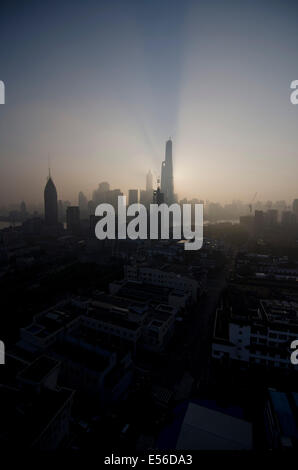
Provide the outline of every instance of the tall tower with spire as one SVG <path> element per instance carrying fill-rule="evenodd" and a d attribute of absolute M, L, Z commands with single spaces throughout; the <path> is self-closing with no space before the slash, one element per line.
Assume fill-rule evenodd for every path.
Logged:
<path fill-rule="evenodd" d="M 46 185 L 44 191 L 44 203 L 45 221 L 46 225 L 51 226 L 58 224 L 58 210 L 57 195 L 57 191 L 54 183 L 51 177 L 50 170 L 49 168 L 49 173 Z"/>
<path fill-rule="evenodd" d="M 164 195 L 164 199 L 165 203 L 170 204 L 174 203 L 174 190 L 173 173 L 172 150 L 172 141 L 170 137 L 169 140 L 166 142 L 165 159 L 162 163 L 161 172 L 161 191 Z"/>

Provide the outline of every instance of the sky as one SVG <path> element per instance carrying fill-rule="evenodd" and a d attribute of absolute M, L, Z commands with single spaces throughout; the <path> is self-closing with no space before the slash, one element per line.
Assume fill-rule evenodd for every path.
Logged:
<path fill-rule="evenodd" d="M 150 168 L 156 180 L 159 176 L 167 139 L 171 136 L 173 141 L 174 185 L 179 196 L 224 202 L 239 199 L 250 201 L 256 191 L 260 200 L 291 200 L 298 197 L 298 144 L 297 139 L 298 107 L 290 103 L 290 83 L 298 77 L 298 5 L 296 1 L 257 0 L 158 0 L 54 0 L 50 2 L 2 0 L 0 4 L 0 79 L 5 83 L 6 103 L 0 107 L 0 206 L 24 200 L 29 203 L 42 201 L 50 161 L 51 171 L 58 193 L 58 198 L 76 203 L 78 192 L 82 190 L 89 198 L 100 181 L 108 181 L 113 189 L 145 188 L 145 175 Z"/>

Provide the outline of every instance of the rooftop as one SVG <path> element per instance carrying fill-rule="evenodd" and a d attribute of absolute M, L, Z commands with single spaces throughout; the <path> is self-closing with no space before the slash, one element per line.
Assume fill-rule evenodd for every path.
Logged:
<path fill-rule="evenodd" d="M 290 321 L 292 325 L 298 325 L 298 303 L 294 301 L 269 299 L 271 300 L 261 300 L 261 311 L 265 318 L 268 322 L 272 322 L 280 323 L 284 322 L 289 323 Z"/>
<path fill-rule="evenodd" d="M 129 330 L 135 331 L 140 328 L 139 324 L 128 320 L 123 316 L 123 312 L 118 311 L 114 310 L 104 307 L 97 306 L 95 307 L 90 307 L 86 313 L 87 316 L 95 319 L 96 320 L 100 321 Z"/>
<path fill-rule="evenodd" d="M 41 313 L 35 316 L 33 323 L 28 326 L 24 328 L 25 331 L 39 338 L 44 338 L 53 334 L 60 330 L 62 328 L 66 326 L 78 317 L 79 314 L 78 309 L 71 304 L 66 304 L 66 305 L 49 310 Z"/>
<path fill-rule="evenodd" d="M 177 407 L 175 411 L 176 418 L 173 423 L 163 431 L 159 438 L 159 448 L 174 448 L 184 450 L 251 450 L 253 445 L 252 432 L 252 424 L 228 413 L 229 410 L 221 410 L 207 406 L 202 406 L 200 402 L 186 402 Z"/>
<path fill-rule="evenodd" d="M 73 344 L 64 342 L 63 344 L 56 344 L 53 349 L 54 353 L 63 359 L 68 358 L 71 362 L 80 364 L 87 368 L 95 371 L 99 373 L 104 371 L 108 367 L 109 363 L 109 359 L 105 354 L 101 354 L 97 351 L 88 350 L 85 348 L 78 345 Z"/>
<path fill-rule="evenodd" d="M 55 369 L 59 366 L 59 362 L 47 356 L 41 356 L 31 364 L 22 371 L 20 372 L 19 377 L 30 382 L 39 383 L 51 373 Z"/>

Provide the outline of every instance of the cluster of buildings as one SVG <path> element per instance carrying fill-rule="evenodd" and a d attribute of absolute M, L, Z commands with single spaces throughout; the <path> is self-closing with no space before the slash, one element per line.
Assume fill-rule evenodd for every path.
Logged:
<path fill-rule="evenodd" d="M 164 202 L 170 205 L 177 199 L 174 193 L 173 162 L 172 157 L 172 141 L 169 139 L 166 143 L 165 160 L 162 162 L 160 187 L 153 191 L 153 176 L 150 170 L 146 176 L 146 189 L 140 191 L 137 189 L 129 189 L 128 194 L 128 205 L 140 203 L 148 207 L 152 202 L 160 204 Z M 117 210 L 118 197 L 123 195 L 120 189 L 111 189 L 108 182 L 101 182 L 96 190 L 92 193 L 92 200 L 88 201 L 84 194 L 80 192 L 78 198 L 78 206 L 73 206 L 69 205 L 66 209 L 66 222 L 67 230 L 73 233 L 78 233 L 80 225 L 80 220 L 88 217 L 94 213 L 96 208 L 99 204 L 106 203 L 110 204 Z M 48 179 L 44 192 L 44 201 L 45 225 L 49 228 L 58 226 L 59 222 L 57 191 L 50 173 Z"/>
<path fill-rule="evenodd" d="M 266 281 L 268 285 L 269 283 L 275 284 L 277 280 L 282 286 L 282 283 L 291 283 L 295 284 L 298 278 L 298 263 L 293 260 L 289 260 L 289 256 L 274 256 L 270 254 L 247 252 L 239 252 L 235 259 L 235 277 L 239 280 L 247 277 L 256 282 L 261 281 L 259 282 Z"/>
<path fill-rule="evenodd" d="M 222 299 L 221 303 L 216 312 L 212 343 L 212 366 L 221 377 L 225 376 L 227 381 L 244 381 L 248 390 L 254 390 L 256 403 L 261 403 L 258 419 L 254 425 L 263 433 L 263 448 L 274 450 L 297 449 L 298 443 L 298 393 L 295 385 L 297 380 L 298 366 L 291 361 L 292 348 L 290 344 L 298 338 L 298 305 L 297 298 L 285 300 L 251 298 L 238 291 L 230 290 Z"/>
<path fill-rule="evenodd" d="M 153 266 L 131 266 L 127 265 L 123 280 L 110 282 L 109 293 L 97 291 L 87 297 L 74 297 L 64 300 L 34 316 L 31 323 L 21 328 L 18 342 L 6 351 L 6 373 L 0 386 L 1 406 L 5 403 L 4 432 L 0 434 L 0 443 L 4 443 L 45 450 L 49 450 L 67 445 L 73 420 L 72 408 L 74 403 L 88 403 L 94 413 L 126 398 L 132 384 L 139 355 L 143 353 L 154 354 L 163 352 L 180 324 L 181 316 L 185 315 L 186 307 L 194 304 L 204 288 L 204 273 L 190 272 L 180 267 L 179 274 L 176 267 L 168 265 L 159 269 Z"/>
<path fill-rule="evenodd" d="M 221 296 L 216 309 L 212 337 L 211 362 L 214 375 L 219 380 L 236 383 L 250 394 L 255 394 L 255 400 L 263 411 L 263 417 L 259 416 L 258 426 L 262 431 L 266 449 L 296 449 L 298 444 L 298 396 L 296 387 L 298 367 L 293 359 L 293 347 L 298 337 L 298 295 L 297 290 L 298 268 L 295 256 L 281 255 L 281 249 L 275 250 L 266 243 L 267 239 L 265 235 L 263 244 L 254 246 L 256 251 L 250 251 L 246 245 L 239 251 L 235 250 L 229 265 L 229 274 L 227 287 Z"/>
<path fill-rule="evenodd" d="M 117 211 L 118 203 L 118 196 L 124 195 L 120 189 L 111 189 L 108 182 L 102 182 L 94 192 L 90 202 L 81 191 L 78 197 L 78 205 L 73 205 L 69 202 L 58 200 L 58 194 L 50 170 L 44 192 L 44 219 L 36 213 L 30 216 L 23 201 L 20 207 L 20 211 L 13 215 L 11 220 L 17 220 L 23 224 L 11 227 L 1 232 L 0 239 L 0 259 L 6 264 L 11 258 L 15 257 L 21 265 L 29 266 L 35 263 L 36 251 L 49 250 L 50 239 L 62 246 L 65 252 L 72 251 L 78 252 L 84 250 L 82 258 L 94 257 L 94 251 L 98 251 L 100 247 L 110 253 L 110 247 L 108 243 L 104 244 L 95 239 L 95 225 L 97 220 L 94 214 L 96 206 L 101 203 L 110 203 Z M 153 202 L 159 204 L 163 202 L 174 203 L 173 183 L 172 140 L 166 142 L 166 155 L 162 167 L 162 181 L 158 189 L 153 189 L 153 174 L 149 171 L 146 177 L 146 186 L 145 190 L 129 189 L 128 194 L 128 204 L 141 203 L 147 207 Z M 111 248 L 117 256 L 121 251 L 120 242 Z M 125 257 L 129 251 L 129 243 L 124 248 Z M 26 242 L 30 240 L 30 246 Z"/>
<path fill-rule="evenodd" d="M 107 182 L 101 182 L 89 201 L 81 191 L 77 206 L 59 203 L 55 185 L 50 174 L 44 192 L 45 218 L 28 218 L 26 206 L 22 205 L 22 226 L 1 232 L 0 255 L 0 279 L 17 274 L 22 279 L 26 278 L 26 290 L 34 295 L 43 281 L 69 270 L 100 266 L 102 274 L 114 265 L 117 276 L 98 281 L 98 287 L 78 288 L 76 294 L 63 294 L 62 299 L 43 309 L 20 328 L 18 340 L 5 349 L 5 366 L 0 388 L 0 410 L 1 416 L 0 445 L 48 450 L 72 446 L 74 425 L 82 425 L 81 413 L 102 416 L 110 409 L 129 398 L 142 381 L 158 373 L 153 364 L 167 357 L 174 361 L 168 363 L 169 370 L 162 371 L 165 381 L 152 379 L 151 399 L 162 409 L 161 415 L 170 413 L 172 421 L 152 441 L 159 449 L 250 449 L 254 447 L 253 419 L 236 406 L 220 406 L 217 400 L 201 398 L 205 380 L 211 388 L 214 375 L 220 382 L 222 373 L 259 374 L 272 377 L 277 388 L 267 387 L 262 419 L 268 449 L 298 446 L 297 392 L 289 387 L 282 391 L 282 382 L 297 373 L 297 366 L 290 363 L 291 343 L 298 338 L 298 296 L 296 292 L 298 264 L 286 256 L 233 250 L 233 243 L 204 236 L 203 249 L 187 256 L 183 246 L 184 240 L 97 240 L 94 235 L 94 208 L 101 203 L 108 203 L 116 207 L 120 189 L 111 189 Z M 170 139 L 166 144 L 165 159 L 162 164 L 160 186 L 154 189 L 152 172 L 147 173 L 145 190 L 130 189 L 128 193 L 128 204 L 176 203 L 173 179 L 172 144 Z M 277 209 L 273 208 L 240 218 L 240 223 L 258 237 L 269 227 L 295 226 L 298 209 L 297 201 L 291 211 L 284 211 L 280 217 Z M 208 366 L 203 366 L 197 352 L 203 353 Z M 172 369 L 182 368 L 181 374 L 174 375 Z M 201 372 L 197 376 L 194 367 L 199 367 Z M 217 309 L 213 319 L 213 305 Z M 65 211 L 66 228 L 62 215 Z M 225 271 L 225 262 L 231 269 Z M 196 399 L 198 389 L 201 399 Z"/>
<path fill-rule="evenodd" d="M 298 300 L 287 300 L 265 299 L 257 300 L 244 297 L 239 292 L 231 293 L 222 299 L 222 303 L 216 312 L 212 349 L 212 357 L 221 364 L 229 367 L 236 363 L 240 366 L 251 367 L 258 367 L 264 369 L 287 369 L 292 372 L 298 368 L 290 362 L 291 350 L 291 343 L 298 338 Z"/>
<path fill-rule="evenodd" d="M 254 215 L 251 214 L 249 215 L 240 216 L 239 220 L 241 225 L 251 233 L 253 233 L 257 235 L 261 235 L 266 229 L 271 229 L 280 225 L 284 228 L 296 227 L 298 224 L 298 199 L 294 199 L 292 206 L 292 210 L 285 208 L 282 210 L 275 208 L 270 208 L 266 210 L 255 210 Z"/>

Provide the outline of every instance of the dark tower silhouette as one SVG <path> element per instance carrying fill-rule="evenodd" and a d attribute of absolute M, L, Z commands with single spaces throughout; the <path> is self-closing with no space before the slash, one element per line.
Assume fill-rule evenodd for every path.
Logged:
<path fill-rule="evenodd" d="M 45 221 L 46 225 L 58 225 L 58 210 L 57 195 L 57 191 L 49 171 L 49 175 L 44 191 L 44 201 L 45 217 Z"/>
<path fill-rule="evenodd" d="M 170 138 L 166 143 L 165 159 L 162 163 L 161 172 L 161 191 L 164 195 L 165 203 L 170 204 L 174 203 L 174 194 L 173 173 L 172 150 L 172 141 Z"/>

